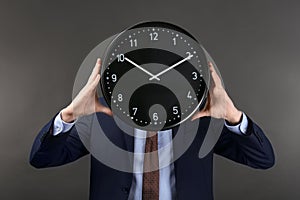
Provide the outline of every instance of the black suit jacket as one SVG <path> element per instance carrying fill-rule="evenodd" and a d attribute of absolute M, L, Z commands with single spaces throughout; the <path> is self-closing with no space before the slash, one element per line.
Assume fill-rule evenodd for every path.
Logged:
<path fill-rule="evenodd" d="M 248 126 L 246 135 L 240 135 L 230 132 L 225 125 L 218 141 L 211 152 L 203 159 L 199 159 L 198 154 L 209 124 L 210 118 L 207 117 L 200 120 L 198 130 L 195 138 L 187 150 L 174 164 L 175 169 L 176 191 L 176 199 L 180 200 L 193 199 L 198 199 L 209 200 L 213 199 L 213 184 L 212 180 L 213 170 L 213 155 L 217 154 L 239 163 L 255 168 L 266 169 L 274 165 L 274 153 L 271 145 L 261 129 L 248 117 Z M 37 168 L 42 168 L 62 165 L 74 161 L 79 158 L 90 153 L 85 147 L 79 137 L 75 127 L 66 133 L 60 134 L 57 136 L 52 136 L 52 130 L 54 117 L 42 129 L 36 138 L 33 145 L 30 157 L 30 164 Z M 122 199 L 127 199 L 128 197 L 132 182 L 133 174 L 116 170 L 109 167 L 100 162 L 91 154 L 90 193 L 90 200 L 103 199 L 112 199 L 117 200 Z M 124 149 L 133 152 L 133 137 L 123 133 L 114 122 L 113 118 L 101 113 L 97 113 L 97 117 L 106 134 L 115 144 Z"/>

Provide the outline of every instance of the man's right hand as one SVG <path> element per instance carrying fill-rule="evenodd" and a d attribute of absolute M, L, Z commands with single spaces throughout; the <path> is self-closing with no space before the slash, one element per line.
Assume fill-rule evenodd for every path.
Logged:
<path fill-rule="evenodd" d="M 88 115 L 97 112 L 102 112 L 112 116 L 112 112 L 109 108 L 104 106 L 99 102 L 96 90 L 98 84 L 100 79 L 100 74 L 99 74 L 101 67 L 101 60 L 98 58 L 95 66 L 90 76 L 88 81 L 75 98 L 67 107 L 62 110 L 61 115 L 62 120 L 69 123 L 77 119 L 78 117 Z"/>

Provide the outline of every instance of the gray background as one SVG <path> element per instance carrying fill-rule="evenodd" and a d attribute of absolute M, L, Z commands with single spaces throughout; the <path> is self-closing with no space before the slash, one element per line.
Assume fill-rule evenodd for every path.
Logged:
<path fill-rule="evenodd" d="M 239 108 L 245 111 L 261 125 L 272 142 L 276 152 L 276 166 L 268 171 L 253 170 L 216 156 L 214 181 L 215 199 L 300 199 L 299 150 L 299 132 L 300 72 L 300 48 L 299 1 L 225 1 L 221 0 L 193 1 L 159 1 L 155 0 L 141 1 L 126 1 L 92 1 L 83 3 L 83 1 L 0 1 L 0 123 L 0 199 L 71 199 L 76 200 L 87 199 L 89 183 L 89 158 L 87 157 L 66 166 L 51 169 L 37 170 L 28 165 L 28 157 L 33 140 L 40 128 L 71 100 L 73 83 L 77 70 L 84 58 L 94 46 L 108 37 L 131 25 L 143 20 L 166 20 L 184 26 L 199 39 L 215 60 L 222 74 L 227 90 Z"/>

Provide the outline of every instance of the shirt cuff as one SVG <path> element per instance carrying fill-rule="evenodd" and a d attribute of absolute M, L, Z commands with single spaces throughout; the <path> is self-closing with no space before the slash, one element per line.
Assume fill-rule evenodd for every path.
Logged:
<path fill-rule="evenodd" d="M 55 118 L 54 122 L 53 133 L 54 136 L 58 135 L 58 134 L 67 132 L 72 128 L 76 121 L 75 121 L 71 123 L 64 122 L 61 117 L 61 111 Z"/>
<path fill-rule="evenodd" d="M 244 135 L 246 134 L 247 129 L 248 125 L 248 121 L 247 117 L 243 112 L 242 115 L 242 119 L 241 123 L 237 124 L 239 125 L 232 126 L 225 122 L 225 126 L 231 131 L 237 134 Z"/>

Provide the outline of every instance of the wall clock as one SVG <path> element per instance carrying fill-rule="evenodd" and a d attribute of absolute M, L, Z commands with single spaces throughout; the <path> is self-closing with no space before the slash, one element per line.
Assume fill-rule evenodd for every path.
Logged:
<path fill-rule="evenodd" d="M 205 53 L 201 45 L 192 35 L 182 28 L 172 24 L 164 22 L 144 22 L 133 26 L 125 30 L 116 36 L 106 50 L 104 58 L 102 59 L 101 78 L 100 84 L 103 95 L 107 103 L 117 117 L 134 128 L 153 131 L 169 129 L 178 125 L 191 117 L 193 113 L 203 107 L 207 96 L 209 84 L 210 76 Z"/>

